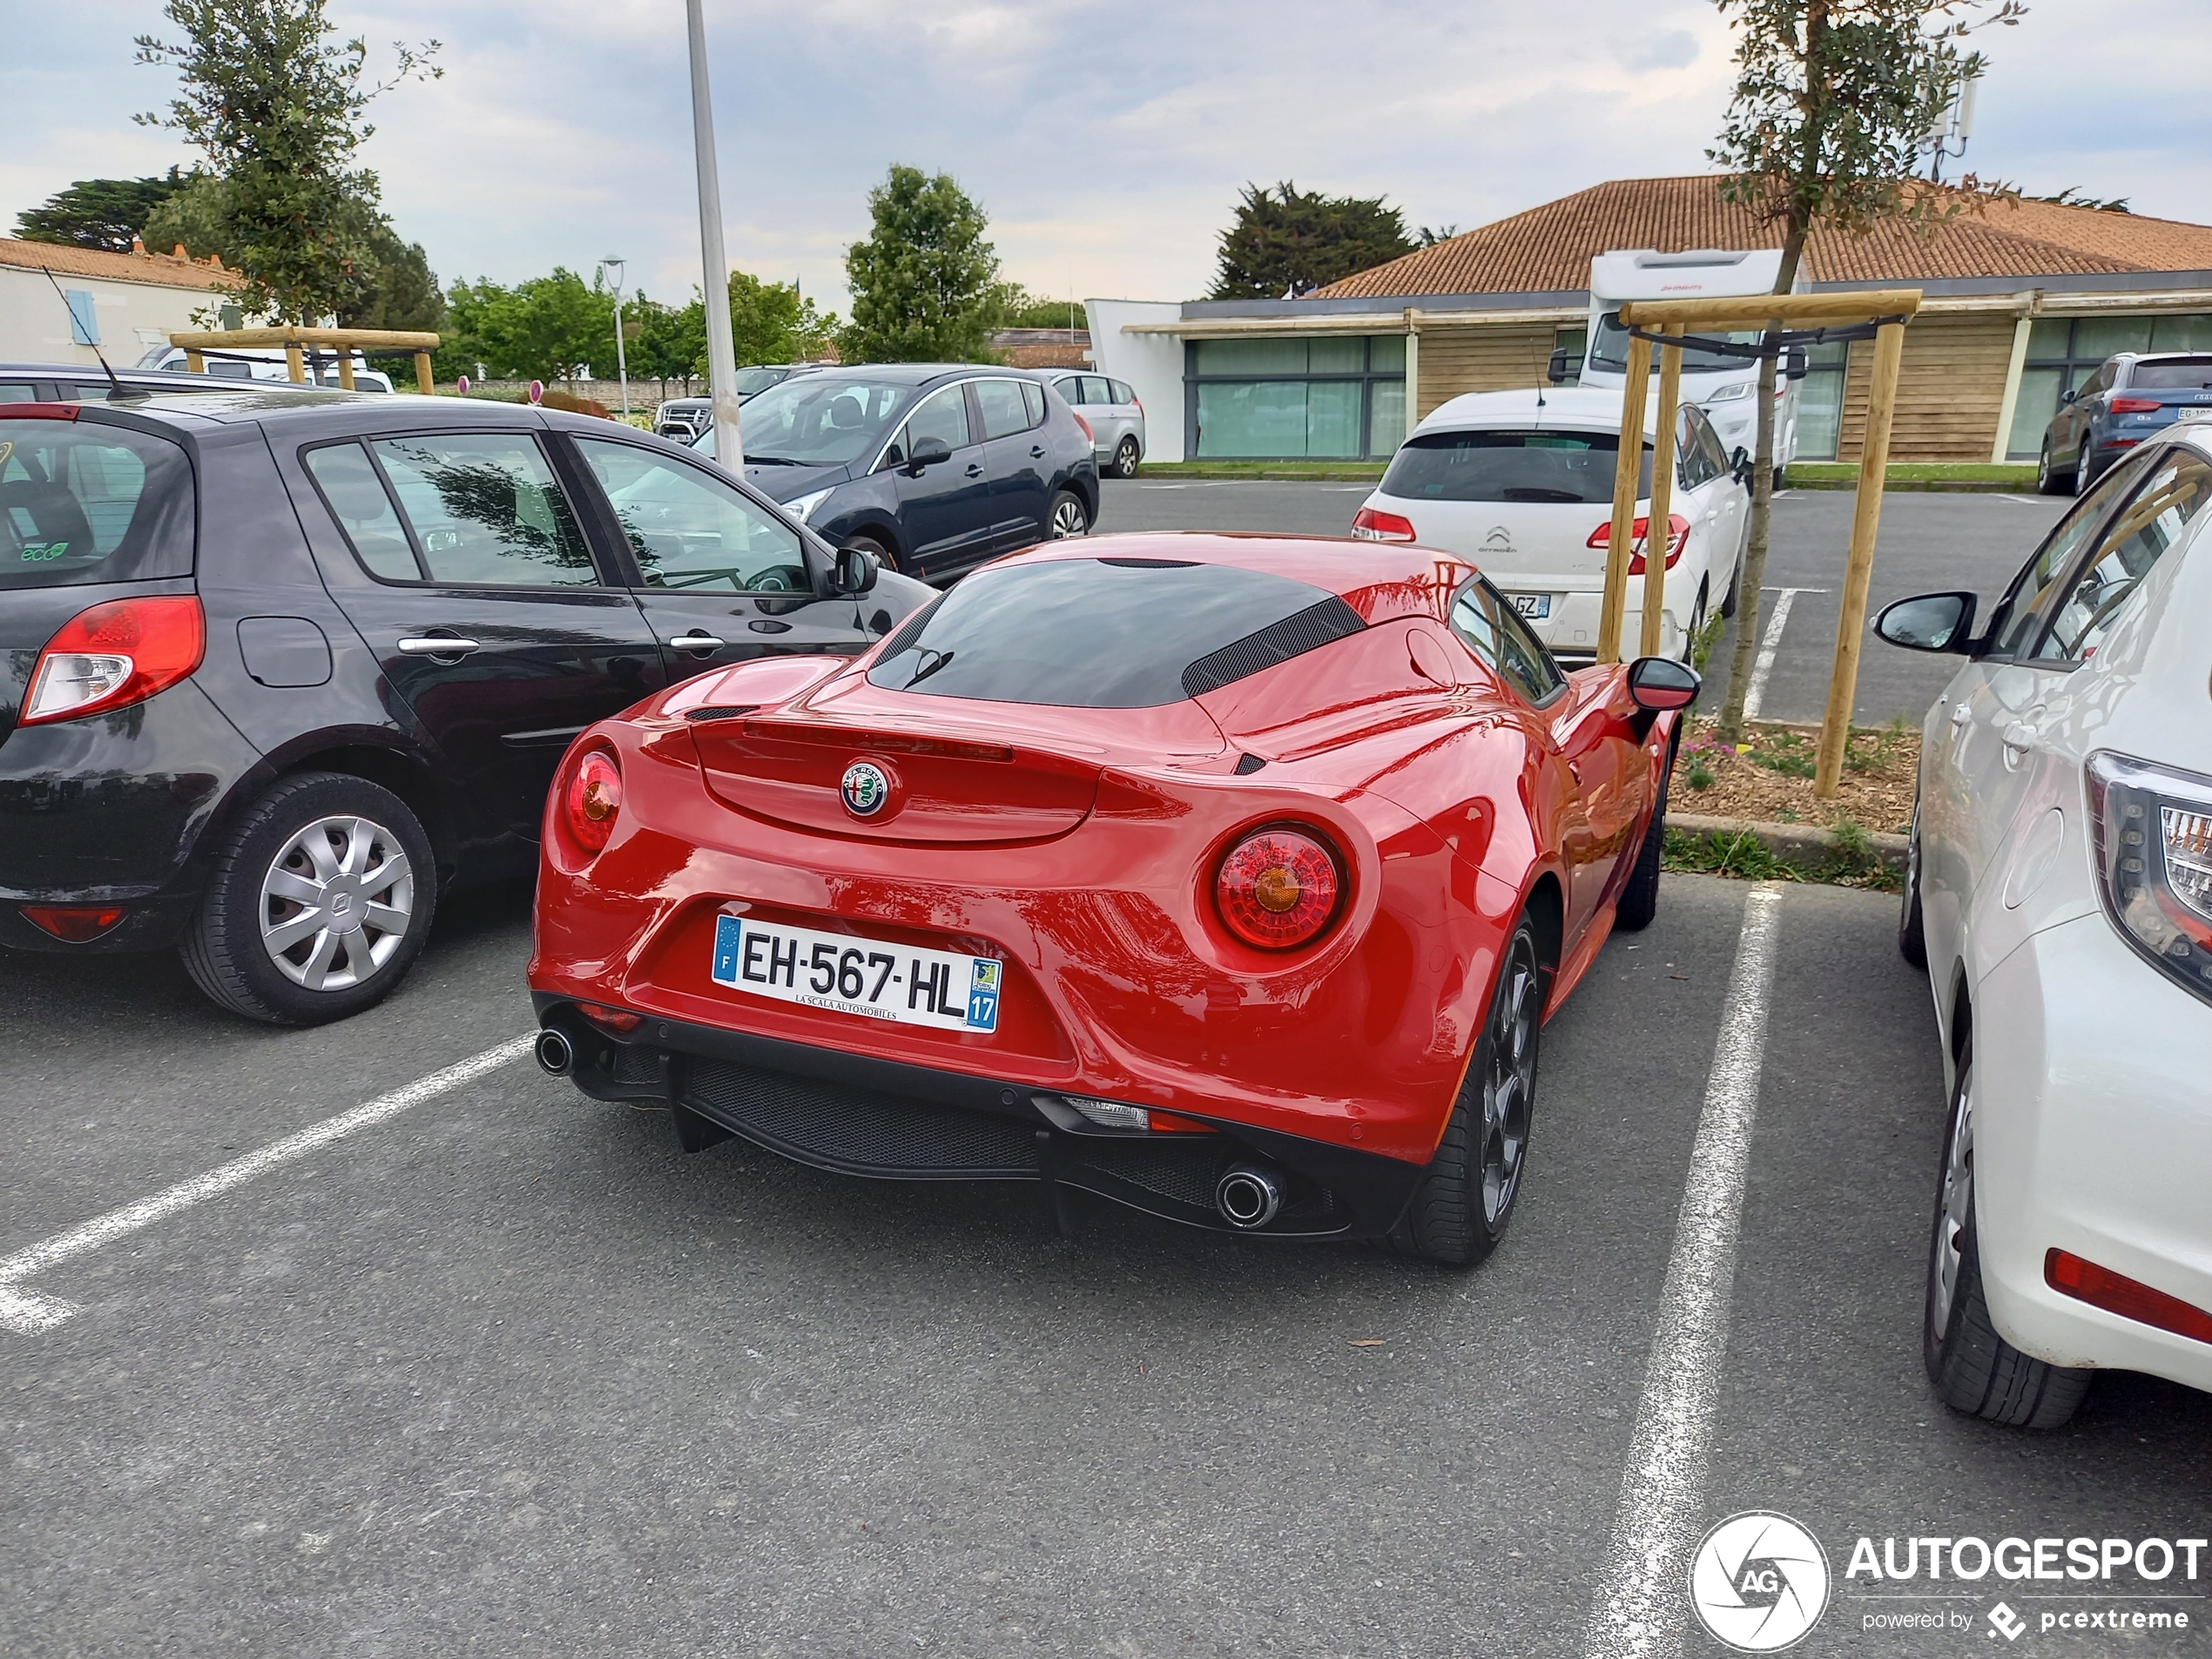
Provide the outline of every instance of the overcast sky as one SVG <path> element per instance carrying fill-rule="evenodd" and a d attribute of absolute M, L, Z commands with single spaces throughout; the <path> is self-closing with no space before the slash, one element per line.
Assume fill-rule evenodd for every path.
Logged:
<path fill-rule="evenodd" d="M 1608 178 L 1698 171 L 1727 99 L 1730 46 L 1712 4 L 1692 0 L 1268 1 L 1024 0 L 808 0 L 804 5 L 707 0 L 728 253 L 735 265 L 844 307 L 843 250 L 867 230 L 866 193 L 893 161 L 950 172 L 986 207 L 1007 274 L 1050 296 L 1184 299 L 1210 286 L 1217 234 L 1247 179 L 1389 197 L 1414 225 L 1473 226 Z M 333 0 L 333 17 L 388 66 L 392 40 L 442 37 L 444 78 L 388 94 L 364 153 L 400 233 L 424 245 L 438 275 L 509 280 L 624 254 L 631 286 L 681 299 L 699 276 L 681 0 Z M 1968 164 L 2041 193 L 2072 185 L 2167 217 L 2212 221 L 2212 36 L 2202 0 L 2034 0 L 2022 25 L 1986 31 L 1992 72 L 1981 92 Z M 98 0 L 86 7 L 0 0 L 0 96 L 10 138 L 0 152 L 0 227 L 77 178 L 156 172 L 193 157 L 172 134 L 132 125 L 130 114 L 166 102 L 172 78 L 132 63 L 132 37 L 165 27 L 152 0 Z"/>

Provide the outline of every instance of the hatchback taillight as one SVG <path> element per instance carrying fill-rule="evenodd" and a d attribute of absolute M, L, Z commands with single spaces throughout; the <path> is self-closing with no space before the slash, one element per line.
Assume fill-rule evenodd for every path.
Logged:
<path fill-rule="evenodd" d="M 1081 414 L 1071 409 L 1070 411 L 1086 439 L 1095 443 L 1095 436 L 1093 429 L 1088 421 Z"/>
<path fill-rule="evenodd" d="M 571 766 L 561 792 L 562 823 L 569 837 L 585 854 L 595 854 L 607 846 L 614 831 L 623 802 L 623 784 L 614 757 L 601 750 L 586 751 Z"/>
<path fill-rule="evenodd" d="M 1250 834 L 1232 847 L 1222 861 L 1216 877 L 1216 901 L 1224 922 L 1238 939 L 1260 949 L 1291 949 L 1318 938 L 1337 916 L 1344 889 L 1336 858 L 1317 836 L 1293 827 L 1276 826 Z"/>
<path fill-rule="evenodd" d="M 2212 1002 L 2212 778 L 2173 770 L 2107 752 L 2092 754 L 2086 766 L 2094 861 L 2107 914 L 2125 939 L 2166 974 L 2202 998 Z"/>
<path fill-rule="evenodd" d="M 1411 521 L 1401 516 L 1364 506 L 1355 515 L 1352 533 L 1354 539 L 1396 543 L 1411 543 L 1418 539 Z"/>
<path fill-rule="evenodd" d="M 49 640 L 34 666 L 17 724 L 25 725 L 88 717 L 140 704 L 195 672 L 205 654 L 205 622 L 199 601 L 191 595 L 166 595 L 110 601 L 81 611 Z"/>
<path fill-rule="evenodd" d="M 1664 564 L 1669 570 L 1675 567 L 1685 550 L 1690 528 L 1689 521 L 1679 514 L 1669 515 L 1669 540 Z M 1649 517 L 1640 516 L 1634 519 L 1631 534 L 1632 554 L 1628 574 L 1642 575 L 1646 569 L 1645 553 L 1649 529 Z M 1600 523 L 1585 542 L 1588 549 L 1609 551 L 1612 526 L 1608 521 Z"/>
<path fill-rule="evenodd" d="M 2114 397 L 2109 400 L 2107 407 L 2110 412 L 2118 414 L 2154 413 L 2164 407 L 2158 400 L 2128 397 Z"/>

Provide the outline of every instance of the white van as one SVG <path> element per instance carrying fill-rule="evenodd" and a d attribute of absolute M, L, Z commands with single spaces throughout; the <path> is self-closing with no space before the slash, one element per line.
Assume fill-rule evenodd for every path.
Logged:
<path fill-rule="evenodd" d="M 1699 250 L 1675 253 L 1635 250 L 1609 252 L 1592 259 L 1588 339 L 1579 384 L 1611 389 L 1617 397 L 1623 383 L 1629 336 L 1619 318 L 1620 307 L 1628 301 L 1770 294 L 1780 271 L 1780 250 Z M 1684 349 L 1680 397 L 1702 408 L 1727 453 L 1757 451 L 1758 361 Z M 1777 379 L 1774 460 L 1777 486 L 1796 453 L 1799 382 Z M 1761 330 L 1729 331 L 1724 338 L 1739 344 L 1757 344 Z M 1804 292 L 1806 286 L 1802 264 L 1792 291 Z"/>
<path fill-rule="evenodd" d="M 286 354 L 283 347 L 231 347 L 202 353 L 205 374 L 215 378 L 291 382 Z M 334 388 L 341 387 L 335 352 L 327 347 L 302 347 L 308 384 Z M 137 362 L 138 368 L 183 373 L 189 372 L 185 348 L 171 345 L 160 345 L 151 347 Z M 388 374 L 370 368 L 362 353 L 352 353 L 355 391 L 393 393 L 395 386 Z"/>

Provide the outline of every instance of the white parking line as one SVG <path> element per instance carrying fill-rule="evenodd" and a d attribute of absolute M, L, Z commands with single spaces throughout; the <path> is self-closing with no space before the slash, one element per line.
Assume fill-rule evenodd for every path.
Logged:
<path fill-rule="evenodd" d="M 1800 592 L 1825 593 L 1825 590 L 1784 588 L 1766 590 L 1775 596 L 1774 608 L 1763 638 L 1745 698 L 1743 712 L 1746 720 L 1758 718 L 1766 685 L 1775 662 L 1794 597 Z"/>
<path fill-rule="evenodd" d="M 2000 494 L 1998 498 L 2013 503 L 2033 506 L 2040 505 L 2040 502 L 2035 498 L 2020 496 L 2009 494 Z"/>
<path fill-rule="evenodd" d="M 1671 1252 L 1610 1545 L 1585 1635 L 1585 1659 L 1638 1659 L 1681 1652 L 1687 1557 L 1702 1516 L 1710 1433 L 1727 1341 L 1737 1241 L 1760 1084 L 1781 898 L 1778 887 L 1758 887 L 1749 894 Z"/>
<path fill-rule="evenodd" d="M 25 1333 L 51 1329 L 80 1311 L 73 1305 L 22 1287 L 20 1280 L 55 1264 L 96 1249 L 237 1186 L 365 1128 L 387 1120 L 488 1073 L 529 1052 L 535 1034 L 510 1040 L 146 1198 L 108 1212 L 0 1260 L 0 1329 Z"/>

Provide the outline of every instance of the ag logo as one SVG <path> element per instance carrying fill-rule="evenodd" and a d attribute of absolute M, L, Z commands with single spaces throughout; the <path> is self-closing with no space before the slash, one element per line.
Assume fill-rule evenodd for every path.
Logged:
<path fill-rule="evenodd" d="M 871 818 L 883 808 L 889 797 L 889 782 L 884 772 L 873 764 L 863 761 L 855 763 L 847 768 L 841 779 L 840 792 L 846 809 L 855 817 Z"/>
<path fill-rule="evenodd" d="M 1693 1557 L 1689 1588 L 1693 1608 L 1707 1630 L 1724 1645 L 1745 1653 L 1771 1653 L 1791 1647 L 1808 1634 L 1827 1607 L 1831 1571 L 1824 1552 L 1814 1535 L 1795 1521 L 1775 1513 L 1753 1511 L 1729 1517 L 1708 1532 Z"/>

